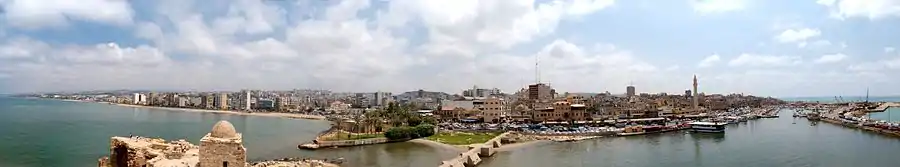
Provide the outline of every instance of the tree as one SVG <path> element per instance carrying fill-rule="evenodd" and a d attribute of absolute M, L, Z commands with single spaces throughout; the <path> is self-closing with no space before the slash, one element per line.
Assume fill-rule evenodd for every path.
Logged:
<path fill-rule="evenodd" d="M 438 122 L 436 118 L 429 116 L 425 116 L 422 123 L 434 125 L 436 125 Z"/>
<path fill-rule="evenodd" d="M 409 117 L 406 121 L 408 126 L 416 126 L 420 125 L 423 121 L 423 120 L 422 116 L 416 115 Z"/>
<path fill-rule="evenodd" d="M 417 126 L 416 125 L 415 129 L 417 133 L 420 137 L 426 137 L 431 136 L 435 134 L 435 128 L 433 125 L 429 124 L 422 124 Z"/>
<path fill-rule="evenodd" d="M 385 133 L 385 137 L 391 140 L 399 140 L 414 139 L 418 138 L 431 136 L 435 134 L 434 126 L 429 124 L 422 124 L 415 127 L 406 127 L 408 126 L 400 127 L 395 127 L 390 129 Z"/>

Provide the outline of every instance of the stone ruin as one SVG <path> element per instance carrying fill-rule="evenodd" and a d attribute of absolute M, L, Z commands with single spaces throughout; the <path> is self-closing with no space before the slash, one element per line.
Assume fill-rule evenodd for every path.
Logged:
<path fill-rule="evenodd" d="M 246 150 L 242 144 L 242 138 L 241 134 L 237 133 L 232 124 L 226 121 L 220 121 L 213 127 L 212 131 L 203 137 L 200 142 L 200 162 L 199 167 L 241 167 L 250 166 L 246 164 Z"/>
<path fill-rule="evenodd" d="M 331 167 L 337 167 L 337 165 L 314 160 L 292 161 L 274 161 L 258 162 L 251 165 L 246 162 L 246 150 L 242 143 L 242 135 L 236 132 L 232 124 L 226 121 L 219 121 L 213 128 L 211 132 L 207 134 L 201 139 L 200 146 L 194 145 L 182 139 L 168 142 L 162 139 L 135 136 L 129 137 L 112 137 L 110 143 L 110 156 L 98 159 L 99 167 L 312 167 L 316 166 Z"/>

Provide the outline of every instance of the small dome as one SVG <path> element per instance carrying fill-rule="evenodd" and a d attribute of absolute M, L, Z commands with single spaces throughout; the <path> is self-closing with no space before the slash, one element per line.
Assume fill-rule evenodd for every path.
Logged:
<path fill-rule="evenodd" d="M 214 125 L 214 126 L 211 132 L 211 137 L 222 138 L 233 138 L 237 136 L 236 131 L 234 127 L 230 122 L 223 120 L 218 122 Z"/>

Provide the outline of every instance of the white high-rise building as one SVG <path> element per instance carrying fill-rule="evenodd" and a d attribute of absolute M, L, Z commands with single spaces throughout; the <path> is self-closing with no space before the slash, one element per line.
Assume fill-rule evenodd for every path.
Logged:
<path fill-rule="evenodd" d="M 146 104 L 147 100 L 147 96 L 143 94 L 139 93 L 135 93 L 133 94 L 133 98 L 132 100 L 133 104 Z"/>
<path fill-rule="evenodd" d="M 239 107 L 244 110 L 251 110 L 251 96 L 250 91 L 246 90 L 242 90 L 241 92 L 240 99 Z"/>

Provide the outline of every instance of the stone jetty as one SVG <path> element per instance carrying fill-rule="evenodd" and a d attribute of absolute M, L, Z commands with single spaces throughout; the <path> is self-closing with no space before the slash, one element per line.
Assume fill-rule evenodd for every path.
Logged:
<path fill-rule="evenodd" d="M 461 153 L 457 156 L 449 160 L 442 161 L 440 167 L 469 167 L 478 165 L 482 161 L 481 157 L 489 157 L 493 155 L 502 144 L 501 139 L 513 132 L 507 132 L 497 136 L 490 140 L 480 145 L 470 145 L 468 151 Z"/>

